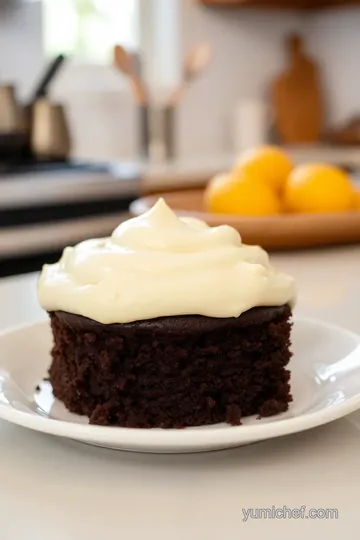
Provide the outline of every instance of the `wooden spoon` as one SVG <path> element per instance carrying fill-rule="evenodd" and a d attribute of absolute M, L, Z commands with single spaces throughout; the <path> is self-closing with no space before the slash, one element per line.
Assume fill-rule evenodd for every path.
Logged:
<path fill-rule="evenodd" d="M 204 71 L 209 64 L 211 59 L 211 46 L 207 43 L 202 43 L 194 47 L 186 56 L 184 62 L 182 78 L 178 86 L 172 92 L 169 99 L 169 106 L 174 106 L 179 102 L 181 97 L 187 86 L 189 84 Z"/>
<path fill-rule="evenodd" d="M 137 104 L 142 105 L 146 105 L 148 102 L 148 97 L 146 89 L 144 84 L 142 80 L 138 77 L 136 69 L 133 60 L 128 52 L 124 47 L 120 45 L 116 45 L 114 48 L 114 64 L 117 69 L 127 77 L 130 83 L 133 95 L 135 100 Z"/>

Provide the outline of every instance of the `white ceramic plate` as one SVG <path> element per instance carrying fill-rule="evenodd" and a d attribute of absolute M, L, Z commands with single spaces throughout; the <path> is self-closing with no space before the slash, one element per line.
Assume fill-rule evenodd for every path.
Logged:
<path fill-rule="evenodd" d="M 60 402 L 54 400 L 49 383 L 42 383 L 40 392 L 35 391 L 36 386 L 46 374 L 50 362 L 51 332 L 47 323 L 24 327 L 0 334 L 0 418 L 31 429 L 100 446 L 131 451 L 166 453 L 199 452 L 235 447 L 312 428 L 332 421 L 360 408 L 360 336 L 338 327 L 313 320 L 296 319 L 293 331 L 293 345 L 294 355 L 290 367 L 292 374 L 292 385 L 294 401 L 287 413 L 261 420 L 254 417 L 245 418 L 242 426 L 234 427 L 224 424 L 179 430 L 152 429 L 148 430 L 94 426 L 88 425 L 86 418 L 68 413 Z"/>

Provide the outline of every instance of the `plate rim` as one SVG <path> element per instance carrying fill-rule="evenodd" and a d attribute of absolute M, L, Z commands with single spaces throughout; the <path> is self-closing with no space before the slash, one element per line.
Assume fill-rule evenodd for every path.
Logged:
<path fill-rule="evenodd" d="M 360 388 L 358 393 L 345 401 L 320 410 L 295 416 L 264 424 L 257 424 L 224 427 L 223 424 L 205 426 L 200 429 L 145 429 L 78 424 L 74 422 L 44 417 L 15 409 L 10 405 L 0 404 L 0 419 L 39 432 L 56 436 L 88 442 L 88 441 L 105 444 L 123 445 L 124 447 L 139 448 L 151 450 L 162 446 L 166 447 L 179 448 L 183 447 L 197 449 L 200 445 L 219 447 L 223 448 L 245 443 L 250 440 L 257 441 L 288 435 L 321 426 L 354 412 L 360 408 Z M 360 344 L 360 334 L 336 324 L 312 317 L 294 316 L 294 322 L 306 323 L 347 335 Z M 20 324 L 0 331 L 0 340 L 5 337 L 21 331 L 46 327 L 49 331 L 49 322 L 44 320 L 33 323 Z"/>

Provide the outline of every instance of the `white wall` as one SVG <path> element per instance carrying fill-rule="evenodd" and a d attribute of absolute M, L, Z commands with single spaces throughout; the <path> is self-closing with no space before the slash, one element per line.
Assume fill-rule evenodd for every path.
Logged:
<path fill-rule="evenodd" d="M 9 0 L 4 4 L 0 3 L 0 84 L 9 83 L 15 83 L 19 89 L 20 95 L 25 98 L 28 97 L 30 91 L 43 66 L 43 57 L 41 27 L 41 3 L 21 4 L 15 0 Z"/>

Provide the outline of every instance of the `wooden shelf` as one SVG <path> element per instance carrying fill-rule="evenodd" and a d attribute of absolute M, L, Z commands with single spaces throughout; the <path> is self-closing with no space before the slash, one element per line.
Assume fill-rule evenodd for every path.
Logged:
<path fill-rule="evenodd" d="M 197 0 L 203 5 L 216 7 L 253 8 L 263 8 L 286 9 L 322 9 L 334 7 L 341 7 L 360 6 L 360 0 Z"/>
<path fill-rule="evenodd" d="M 222 7 L 266 7 L 271 8 L 292 9 L 296 8 L 303 7 L 303 2 L 300 0 L 293 0 L 290 6 L 288 1 L 284 0 L 199 0 L 199 2 L 207 6 Z"/>

